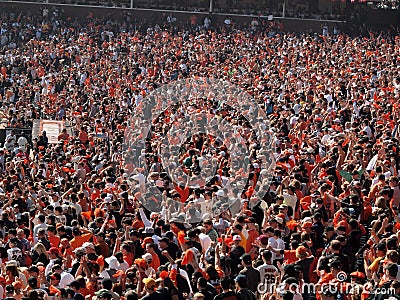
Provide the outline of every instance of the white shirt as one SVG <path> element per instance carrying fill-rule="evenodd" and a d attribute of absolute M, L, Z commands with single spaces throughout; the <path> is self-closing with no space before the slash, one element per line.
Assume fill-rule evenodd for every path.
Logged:
<path fill-rule="evenodd" d="M 274 237 L 270 237 L 268 240 L 268 246 L 270 246 L 270 247 L 275 249 L 276 247 L 277 249 L 277 242 Z M 272 251 L 272 261 L 274 261 L 276 257 L 276 255 L 274 251 Z"/>
<path fill-rule="evenodd" d="M 261 282 L 263 283 L 263 286 L 261 286 L 261 290 L 266 293 L 269 292 L 275 282 L 276 273 L 278 273 L 278 269 L 273 265 L 268 264 L 264 264 L 260 266 L 257 269 L 260 273 Z"/>
<path fill-rule="evenodd" d="M 277 238 L 279 239 L 276 239 L 277 245 L 278 246 L 274 248 L 276 249 L 283 250 L 285 249 L 285 245 L 283 240 L 281 238 Z M 283 255 L 281 254 L 276 254 L 275 260 L 276 259 L 282 259 L 283 257 Z"/>
<path fill-rule="evenodd" d="M 207 235 L 203 233 L 200 233 L 199 236 L 200 242 L 204 253 L 210 246 L 212 241 L 210 237 Z"/>
<path fill-rule="evenodd" d="M 18 247 L 14 247 L 12 248 L 7 250 L 8 256 L 8 260 L 14 260 L 18 262 L 20 262 L 20 260 L 22 256 L 22 251 Z"/>
<path fill-rule="evenodd" d="M 50 259 L 50 261 L 48 265 L 46 267 L 45 272 L 45 276 L 47 276 L 51 273 L 52 269 L 53 265 L 54 267 L 55 261 L 58 259 Z"/>
<path fill-rule="evenodd" d="M 47 225 L 45 223 L 41 223 L 36 225 L 35 225 L 33 229 L 33 234 L 34 242 L 36 245 L 37 241 L 37 234 L 38 230 L 42 228 L 47 229 Z"/>
<path fill-rule="evenodd" d="M 129 265 L 125 260 L 122 264 L 121 262 L 117 268 L 117 270 L 121 270 L 125 272 L 128 268 L 129 270 Z"/>
<path fill-rule="evenodd" d="M 287 205 L 292 207 L 294 213 L 296 206 L 297 200 L 297 196 L 295 195 L 291 195 L 287 193 L 283 193 L 283 197 L 284 197 L 283 203 Z"/>
<path fill-rule="evenodd" d="M 62 272 L 61 275 L 61 279 L 59 285 L 60 288 L 67 288 L 67 285 L 71 283 L 71 282 L 75 280 L 75 279 L 70 273 L 66 272 Z"/>

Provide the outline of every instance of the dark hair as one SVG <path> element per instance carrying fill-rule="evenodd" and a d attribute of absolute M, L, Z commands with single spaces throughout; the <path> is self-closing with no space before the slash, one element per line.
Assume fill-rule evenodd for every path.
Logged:
<path fill-rule="evenodd" d="M 107 279 L 103 279 L 102 284 L 104 289 L 111 290 L 113 285 L 113 284 L 111 280 L 112 279 L 105 278 Z"/>
<path fill-rule="evenodd" d="M 208 266 L 206 270 L 207 275 L 209 276 L 209 280 L 215 280 L 219 279 L 219 275 L 217 271 L 214 266 L 210 265 L 212 266 Z"/>
<path fill-rule="evenodd" d="M 228 277 L 225 277 L 221 279 L 221 286 L 223 290 L 226 290 L 231 288 L 232 284 L 232 280 Z"/>
<path fill-rule="evenodd" d="M 197 282 L 200 287 L 202 288 L 206 288 L 207 286 L 207 281 L 204 277 L 200 277 L 202 278 L 199 278 Z"/>
<path fill-rule="evenodd" d="M 132 290 L 130 290 L 126 292 L 125 295 L 125 299 L 128 300 L 137 300 L 139 299 L 137 294 Z"/>

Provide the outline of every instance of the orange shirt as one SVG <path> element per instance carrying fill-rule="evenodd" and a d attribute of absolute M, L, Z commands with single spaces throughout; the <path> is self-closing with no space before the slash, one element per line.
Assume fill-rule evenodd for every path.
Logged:
<path fill-rule="evenodd" d="M 91 290 L 86 286 L 82 288 L 78 291 L 85 297 L 89 295 L 91 295 Z"/>
<path fill-rule="evenodd" d="M 48 236 L 48 239 L 51 245 L 51 247 L 55 247 L 58 248 L 60 241 L 60 237 L 53 235 L 55 236 Z"/>
<path fill-rule="evenodd" d="M 144 228 L 144 223 L 140 220 L 135 220 L 134 222 L 133 220 L 132 228 L 136 230 L 141 229 L 139 228 Z"/>
<path fill-rule="evenodd" d="M 285 250 L 284 253 L 285 264 L 291 264 L 299 260 L 296 256 L 296 250 Z"/>
<path fill-rule="evenodd" d="M 155 253 L 150 254 L 152 255 L 152 263 L 150 264 L 150 268 L 151 266 L 156 272 L 160 266 L 160 260 L 157 254 Z"/>
<path fill-rule="evenodd" d="M 248 237 L 246 245 L 246 252 L 248 253 L 251 249 L 253 247 L 252 245 L 255 241 L 259 235 L 259 234 L 256 230 L 252 229 L 254 230 L 249 230 L 248 233 L 249 236 Z"/>
<path fill-rule="evenodd" d="M 92 233 L 87 233 L 79 236 L 77 236 L 70 241 L 70 245 L 71 245 L 73 249 L 75 249 L 82 246 L 85 242 L 88 242 L 93 235 Z"/>
<path fill-rule="evenodd" d="M 123 257 L 126 262 L 127 262 L 129 266 L 132 266 L 133 265 L 134 257 L 133 253 L 130 253 L 129 251 L 128 255 L 124 255 Z"/>

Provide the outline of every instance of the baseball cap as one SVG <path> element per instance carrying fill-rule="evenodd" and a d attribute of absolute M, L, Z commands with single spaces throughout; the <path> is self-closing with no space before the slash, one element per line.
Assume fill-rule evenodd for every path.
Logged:
<path fill-rule="evenodd" d="M 266 246 L 268 243 L 269 237 L 266 235 L 261 235 L 256 239 L 260 241 L 262 245 Z"/>
<path fill-rule="evenodd" d="M 352 272 L 350 275 L 350 277 L 356 278 L 363 279 L 365 278 L 365 274 L 359 271 L 355 271 L 357 272 Z"/>
<path fill-rule="evenodd" d="M 55 247 L 51 247 L 48 252 L 48 254 L 52 254 L 59 255 L 59 249 Z"/>
<path fill-rule="evenodd" d="M 103 298 L 112 299 L 112 295 L 109 290 L 105 289 L 102 289 L 96 292 L 95 293 L 96 296 L 99 297 Z"/>
<path fill-rule="evenodd" d="M 84 248 L 90 248 L 94 250 L 95 248 L 94 244 L 90 242 L 86 242 L 81 246 Z"/>
<path fill-rule="evenodd" d="M 245 275 L 241 274 L 240 274 L 236 276 L 235 281 L 238 282 L 247 282 L 247 277 Z"/>
<path fill-rule="evenodd" d="M 238 235 L 234 235 L 232 239 L 234 241 L 240 241 L 243 239 Z"/>
<path fill-rule="evenodd" d="M 152 255 L 149 253 L 145 253 L 147 254 L 142 255 L 142 258 L 146 260 L 147 262 L 151 260 L 152 262 L 153 258 Z"/>
<path fill-rule="evenodd" d="M 154 289 L 156 286 L 156 281 L 152 278 L 147 278 L 143 279 L 143 282 L 148 289 Z"/>

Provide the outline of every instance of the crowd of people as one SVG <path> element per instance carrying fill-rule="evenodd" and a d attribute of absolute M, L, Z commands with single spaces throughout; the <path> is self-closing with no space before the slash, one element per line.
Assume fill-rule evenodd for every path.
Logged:
<path fill-rule="evenodd" d="M 117 22 L 89 15 L 86 20 L 74 20 L 53 12 L 38 15 L 23 13 L 2 16 L 0 62 L 0 96 L 2 121 L 12 128 L 0 150 L 0 256 L 1 262 L 0 297 L 7 299 L 185 299 L 206 300 L 379 299 L 398 298 L 400 285 L 399 258 L 400 228 L 399 145 L 400 41 L 398 36 L 372 33 L 367 37 L 351 37 L 344 34 L 294 34 L 279 32 L 279 28 L 263 32 L 253 28 L 238 29 L 231 23 L 219 26 L 176 26 L 166 19 L 156 24 L 128 20 Z M 30 127 L 38 118 L 65 121 L 73 130 L 64 129 L 58 136 L 58 143 L 51 143 L 45 131 L 30 141 L 17 135 L 19 127 Z M 225 84 L 213 86 L 212 92 L 201 83 L 192 87 L 190 79 L 212 78 Z M 242 99 L 241 92 L 252 99 L 254 106 Z M 177 87 L 171 95 L 170 85 Z"/>

